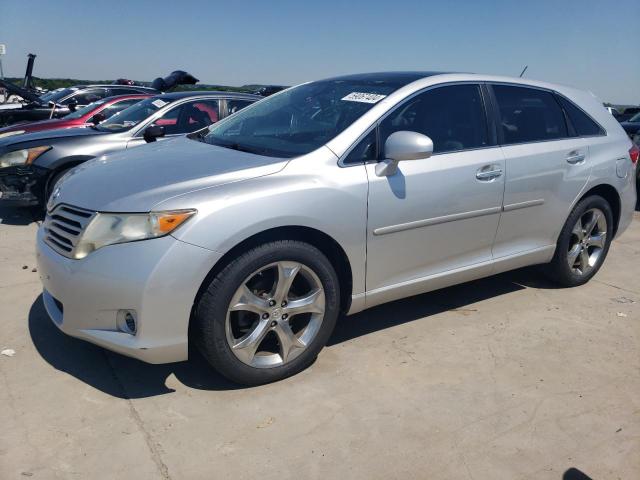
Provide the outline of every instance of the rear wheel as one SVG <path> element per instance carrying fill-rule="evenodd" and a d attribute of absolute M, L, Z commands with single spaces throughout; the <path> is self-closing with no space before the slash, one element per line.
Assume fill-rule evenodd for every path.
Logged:
<path fill-rule="evenodd" d="M 579 202 L 570 215 L 561 232 L 554 257 L 547 269 L 547 273 L 550 278 L 561 285 L 569 287 L 581 285 L 588 281 L 595 275 L 602 265 L 610 247 L 613 231 L 613 215 L 609 203 L 602 197 L 595 195 L 586 198 Z"/>
<path fill-rule="evenodd" d="M 241 384 L 254 385 L 275 381 L 297 373 L 311 364 L 325 344 L 334 328 L 339 308 L 339 292 L 337 276 L 331 264 L 321 252 L 311 245 L 296 241 L 277 241 L 254 248 L 234 260 L 215 276 L 197 303 L 194 318 L 194 340 L 213 367 L 229 379 Z"/>

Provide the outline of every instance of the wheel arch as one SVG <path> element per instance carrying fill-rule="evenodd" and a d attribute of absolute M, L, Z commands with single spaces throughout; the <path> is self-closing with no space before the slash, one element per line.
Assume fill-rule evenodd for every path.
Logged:
<path fill-rule="evenodd" d="M 604 198 L 608 202 L 611 207 L 614 219 L 613 232 L 612 238 L 615 238 L 618 229 L 621 213 L 621 198 L 616 188 L 609 184 L 605 184 L 604 183 L 592 187 L 581 196 L 576 203 L 576 204 L 586 197 L 593 195 L 598 195 Z"/>
<path fill-rule="evenodd" d="M 65 157 L 61 159 L 57 160 L 50 170 L 51 170 L 47 176 L 46 181 L 44 186 L 43 197 L 46 198 L 47 194 L 52 186 L 51 183 L 56 176 L 60 173 L 75 167 L 85 162 L 94 158 L 96 158 L 92 156 L 73 156 L 69 157 Z"/>
<path fill-rule="evenodd" d="M 336 271 L 339 282 L 341 304 L 340 308 L 342 312 L 347 312 L 351 304 L 353 277 L 351 264 L 346 253 L 340 244 L 331 236 L 317 229 L 311 227 L 295 225 L 281 226 L 262 231 L 252 235 L 238 243 L 226 252 L 213 266 L 202 282 L 194 299 L 193 308 L 197 305 L 200 298 L 213 278 L 234 258 L 243 252 L 262 244 L 279 240 L 298 240 L 309 244 L 317 248 L 326 256 Z"/>

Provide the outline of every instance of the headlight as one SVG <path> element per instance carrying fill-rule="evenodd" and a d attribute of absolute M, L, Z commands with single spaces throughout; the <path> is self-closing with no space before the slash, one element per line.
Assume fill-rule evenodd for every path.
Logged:
<path fill-rule="evenodd" d="M 11 136 L 18 135 L 26 132 L 24 131 L 26 130 L 17 130 L 15 131 L 11 131 L 3 133 L 0 133 L 0 138 L 5 138 Z"/>
<path fill-rule="evenodd" d="M 176 211 L 153 212 L 145 214 L 124 214 L 98 213 L 89 224 L 81 236 L 75 248 L 74 258 L 79 259 L 98 249 L 108 245 L 161 237 L 169 234 L 195 214 L 197 210 L 180 210 Z"/>
<path fill-rule="evenodd" d="M 4 154 L 0 156 L 0 168 L 1 168 L 19 165 L 28 165 L 32 163 L 42 154 L 51 149 L 51 146 L 40 146 L 31 148 L 13 151 Z"/>

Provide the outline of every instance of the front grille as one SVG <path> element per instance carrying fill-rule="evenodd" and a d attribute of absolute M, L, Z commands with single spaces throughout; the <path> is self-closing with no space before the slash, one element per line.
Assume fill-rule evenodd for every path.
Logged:
<path fill-rule="evenodd" d="M 79 208 L 66 205 L 59 205 L 52 211 L 47 214 L 43 224 L 45 235 L 45 242 L 52 248 L 59 253 L 67 257 L 72 258 L 78 241 L 82 233 L 93 218 L 95 212 Z"/>

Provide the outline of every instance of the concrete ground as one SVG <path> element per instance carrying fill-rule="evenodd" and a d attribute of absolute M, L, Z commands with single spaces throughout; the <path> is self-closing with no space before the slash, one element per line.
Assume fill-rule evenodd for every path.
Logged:
<path fill-rule="evenodd" d="M 555 289 L 533 270 L 522 270 L 385 305 L 339 321 L 337 330 L 313 367 L 291 379 L 259 388 L 238 388 L 214 374 L 199 356 L 186 363 L 152 366 L 120 356 L 59 333 L 44 313 L 33 250 L 36 225 L 28 215 L 2 209 L 0 229 L 0 349 L 15 349 L 14 357 L 0 355 L 0 479 L 279 479 L 338 478 L 361 479 L 640 479 L 640 213 L 629 231 L 614 243 L 604 268 L 588 285 L 570 290 Z"/>

